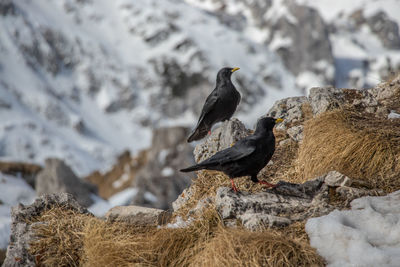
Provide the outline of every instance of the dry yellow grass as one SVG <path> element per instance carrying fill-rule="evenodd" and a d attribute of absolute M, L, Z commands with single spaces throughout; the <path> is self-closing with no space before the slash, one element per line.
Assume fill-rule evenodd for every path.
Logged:
<path fill-rule="evenodd" d="M 305 123 L 304 135 L 304 139 L 300 147 L 297 162 L 298 173 L 303 181 L 325 173 L 331 170 L 336 170 L 352 178 L 367 180 L 373 188 L 379 188 L 389 191 L 400 189 L 400 121 L 374 117 L 373 114 L 362 114 L 347 110 L 334 110 L 336 111 L 327 112 L 313 119 L 309 120 Z"/>
<path fill-rule="evenodd" d="M 308 244 L 303 224 L 298 224 L 280 231 L 276 230 L 265 230 L 261 232 L 253 232 L 240 228 L 226 228 L 220 220 L 216 212 L 210 209 L 201 220 L 197 221 L 187 228 L 179 229 L 148 227 L 137 227 L 121 223 L 110 223 L 91 216 L 79 214 L 59 208 L 50 210 L 34 220 L 45 223 L 36 227 L 37 240 L 31 244 L 31 251 L 36 257 L 38 266 L 321 266 L 325 263 Z"/>
<path fill-rule="evenodd" d="M 90 216 L 80 214 L 70 210 L 64 210 L 61 208 L 53 208 L 43 213 L 40 217 L 32 218 L 32 222 L 41 222 L 34 227 L 37 238 L 37 241 L 31 244 L 31 253 L 34 255 L 38 265 L 45 266 L 79 266 L 82 253 L 83 253 L 83 238 L 82 231 L 88 219 L 93 218 Z"/>

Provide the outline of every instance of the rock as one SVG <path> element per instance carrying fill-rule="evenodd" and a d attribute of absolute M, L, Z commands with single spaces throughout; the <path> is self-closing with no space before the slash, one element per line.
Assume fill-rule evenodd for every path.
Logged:
<path fill-rule="evenodd" d="M 330 171 L 330 172 L 324 175 L 320 176 L 320 179 L 323 179 L 325 183 L 329 186 L 334 187 L 356 187 L 354 186 L 369 188 L 370 186 L 368 183 L 362 180 L 350 178 L 336 171 Z"/>
<path fill-rule="evenodd" d="M 294 141 L 299 142 L 303 139 L 303 134 L 304 126 L 302 125 L 299 125 L 292 127 L 287 130 L 287 133 Z"/>
<path fill-rule="evenodd" d="M 145 166 L 138 171 L 133 185 L 138 188 L 138 192 L 130 204 L 163 209 L 170 209 L 172 204 L 185 188 L 189 186 L 194 174 L 184 174 L 178 171 L 184 166 L 188 166 L 194 163 L 192 154 L 194 148 L 185 141 L 189 133 L 189 129 L 182 127 L 165 127 L 154 130 L 151 148 L 147 152 L 148 161 Z"/>
<path fill-rule="evenodd" d="M 261 192 L 253 194 L 246 192 L 242 192 L 237 194 L 227 187 L 222 187 L 217 190 L 215 201 L 216 208 L 223 220 L 241 220 L 244 226 L 252 230 L 262 225 L 275 226 L 280 226 L 287 225 L 293 222 L 303 220 L 312 216 L 319 215 L 323 215 L 328 213 L 335 208 L 324 201 L 318 201 L 312 202 L 313 198 L 309 197 L 305 198 L 277 193 L 272 191 L 266 192 Z M 322 194 L 326 190 L 322 183 L 319 187 L 315 188 L 317 194 L 320 190 Z"/>
<path fill-rule="evenodd" d="M 163 210 L 151 208 L 136 206 L 117 206 L 109 210 L 105 215 L 105 217 L 108 221 L 113 222 L 115 221 L 128 223 L 134 225 L 148 226 L 165 224 L 171 218 L 171 213 Z"/>
<path fill-rule="evenodd" d="M 7 249 L 6 258 L 2 266 L 5 267 L 13 266 L 17 267 L 21 266 L 36 266 L 34 257 L 29 254 L 29 245 L 33 240 L 33 234 L 31 230 L 34 224 L 28 224 L 27 222 L 34 217 L 53 207 L 57 206 L 76 211 L 83 214 L 90 214 L 87 210 L 78 203 L 71 194 L 63 193 L 56 194 L 44 195 L 39 198 L 37 198 L 33 204 L 25 206 L 21 204 L 12 208 L 11 215 L 12 219 L 11 230 L 10 243 Z"/>
<path fill-rule="evenodd" d="M 284 123 L 285 125 L 289 123 L 295 123 L 304 120 L 306 114 L 304 114 L 304 105 L 308 105 L 309 101 L 307 97 L 289 97 L 276 101 L 272 107 L 266 115 L 271 117 L 284 119 Z"/>
<path fill-rule="evenodd" d="M 349 186 L 351 183 L 351 179 L 348 177 L 336 171 L 330 171 L 330 172 L 322 176 L 321 177 L 328 186 L 336 187 L 343 186 Z"/>
<path fill-rule="evenodd" d="M 331 87 L 314 87 L 310 89 L 309 96 L 310 102 L 312 109 L 314 115 L 317 115 L 331 109 L 337 108 L 343 103 L 341 91 L 342 90 Z"/>
<path fill-rule="evenodd" d="M 388 112 L 379 102 L 373 92 L 369 90 L 343 89 L 339 89 L 331 87 L 315 87 L 310 89 L 309 98 L 313 114 L 317 115 L 327 111 L 346 106 L 353 108 L 360 112 L 364 112 L 373 113 L 380 116 L 387 116 Z"/>
<path fill-rule="evenodd" d="M 174 212 L 175 212 L 181 208 L 181 207 L 185 205 L 187 201 L 191 198 L 193 194 L 193 190 L 192 187 L 191 187 L 184 189 L 184 190 L 172 204 L 172 205 Z"/>
<path fill-rule="evenodd" d="M 258 214 L 248 213 L 240 216 L 239 217 L 239 218 L 244 226 L 245 227 L 250 230 L 255 231 L 261 228 L 270 227 L 282 227 L 287 226 L 291 224 L 291 220 L 283 217 L 275 216 L 267 214 Z"/>
<path fill-rule="evenodd" d="M 206 139 L 206 141 L 196 146 L 194 150 L 194 158 L 197 163 L 206 159 L 210 157 L 219 151 L 229 147 L 234 143 L 250 134 L 250 130 L 246 129 L 246 128 L 242 122 L 235 118 L 233 118 L 228 121 L 223 122 L 221 126 L 213 131 L 211 135 Z"/>
<path fill-rule="evenodd" d="M 67 166 L 62 160 L 51 158 L 46 160 L 45 166 L 43 170 L 39 172 L 37 176 L 35 185 L 36 191 L 39 196 L 43 194 L 54 193 L 69 193 L 73 195 L 82 206 L 88 207 L 95 202 L 91 198 L 91 194 L 96 193 L 96 188 L 92 185 L 88 183 L 84 182 L 75 175 L 69 166 Z"/>
<path fill-rule="evenodd" d="M 377 195 L 381 193 L 375 190 L 370 190 L 366 188 L 359 188 L 354 186 L 363 186 L 363 183 L 355 179 L 351 179 L 336 171 L 335 170 L 302 184 L 297 184 L 281 181 L 279 182 L 277 187 L 271 190 L 256 193 L 242 192 L 236 193 L 227 187 L 222 187 L 218 188 L 215 198 L 215 206 L 221 217 L 227 225 L 235 225 L 235 220 L 240 220 L 245 227 L 251 230 L 256 230 L 261 227 L 270 226 L 280 227 L 285 226 L 297 221 L 302 221 L 311 217 L 320 216 L 327 214 L 335 209 L 347 207 L 352 200 L 359 197 L 369 195 Z M 334 191 L 341 202 L 334 205 L 330 202 L 339 200 L 332 197 L 331 187 L 335 187 Z"/>

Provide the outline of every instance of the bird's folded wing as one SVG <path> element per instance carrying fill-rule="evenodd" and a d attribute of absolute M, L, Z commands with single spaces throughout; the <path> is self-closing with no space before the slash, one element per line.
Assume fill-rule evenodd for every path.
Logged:
<path fill-rule="evenodd" d="M 207 98 L 203 107 L 198 123 L 198 125 L 201 123 L 207 113 L 208 113 L 212 110 L 213 110 L 216 105 L 218 101 L 218 94 L 216 90 L 214 90 Z"/>
<path fill-rule="evenodd" d="M 246 142 L 240 142 L 240 141 L 234 146 L 221 151 L 217 153 L 211 158 L 209 160 L 217 162 L 220 164 L 223 164 L 242 159 L 248 156 L 253 153 L 256 149 L 256 148 L 255 144 L 251 141 L 247 141 L 246 139 Z"/>

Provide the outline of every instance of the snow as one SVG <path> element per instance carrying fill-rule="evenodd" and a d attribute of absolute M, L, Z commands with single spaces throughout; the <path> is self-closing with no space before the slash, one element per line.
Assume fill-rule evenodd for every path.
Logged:
<path fill-rule="evenodd" d="M 18 203 L 27 204 L 31 204 L 34 200 L 36 196 L 35 192 L 22 178 L 4 174 L 0 172 L 0 249 L 5 249 L 8 244 L 10 235 L 11 219 L 11 207 L 20 204 Z"/>
<path fill-rule="evenodd" d="M 257 112 L 247 112 L 252 106 L 237 115 L 247 118 L 250 126 L 271 107 L 275 100 L 291 95 L 301 94 L 296 86 L 293 76 L 284 67 L 278 55 L 260 43 L 267 36 L 267 32 L 254 30 L 258 43 L 248 36 L 229 28 L 212 15 L 199 8 L 181 1 L 119 0 L 115 1 L 99 0 L 95 4 L 90 1 L 48 0 L 14 2 L 19 11 L 16 16 L 4 16 L 0 22 L 3 32 L 0 36 L 0 97 L 11 108 L 2 108 L 0 114 L 0 159 L 24 161 L 43 164 L 47 157 L 56 157 L 64 159 L 80 177 L 85 176 L 96 170 L 104 171 L 112 166 L 117 155 L 128 149 L 134 154 L 151 144 L 151 128 L 161 126 L 194 125 L 198 116 L 188 109 L 175 117 L 166 117 L 160 106 L 169 99 L 159 97 L 165 94 L 161 79 L 156 69 L 163 69 L 163 59 L 174 61 L 190 73 L 201 72 L 213 84 L 215 80 L 215 73 L 223 66 L 238 66 L 242 69 L 239 74 L 240 79 L 262 90 L 256 97 L 261 100 L 256 105 Z M 55 51 L 44 32 L 48 30 L 62 41 L 57 44 L 65 55 L 62 61 L 47 62 L 47 56 Z M 179 26 L 175 32 L 171 33 L 160 43 L 150 43 L 145 39 L 170 28 L 169 22 Z M 264 74 L 272 74 L 282 82 L 282 88 L 266 84 L 263 79 Z M 42 65 L 29 51 L 34 43 L 38 43 L 39 53 L 44 57 Z M 177 50 L 176 46 L 187 39 L 194 43 L 186 50 Z M 119 101 L 124 103 L 132 98 L 132 105 L 122 106 Z M 149 122 L 147 126 L 142 125 L 143 120 Z M 107 110 L 111 107 L 117 108 L 111 112 Z M 153 98 L 161 100 L 154 104 Z M 51 72 L 57 66 L 58 72 Z"/>
<path fill-rule="evenodd" d="M 317 249 L 317 252 L 327 260 L 329 266 L 398 266 L 400 259 L 400 190 L 383 197 L 365 197 L 351 201 L 351 210 L 340 211 L 336 210 L 325 216 L 309 219 L 306 224 L 306 230 L 310 238 L 311 245 Z"/>
<path fill-rule="evenodd" d="M 170 167 L 164 167 L 161 172 L 161 175 L 166 177 L 169 176 L 173 175 L 174 174 L 174 170 Z"/>

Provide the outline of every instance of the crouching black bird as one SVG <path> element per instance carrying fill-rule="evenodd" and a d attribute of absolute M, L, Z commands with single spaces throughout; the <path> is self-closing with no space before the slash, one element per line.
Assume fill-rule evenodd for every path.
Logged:
<path fill-rule="evenodd" d="M 207 98 L 204 105 L 198 122 L 194 130 L 189 137 L 187 141 L 190 142 L 201 139 L 207 135 L 215 123 L 222 121 L 229 120 L 234 113 L 240 101 L 241 96 L 231 81 L 231 76 L 233 72 L 239 70 L 239 68 L 223 68 L 217 73 L 216 87 Z"/>
<path fill-rule="evenodd" d="M 269 162 L 275 150 L 275 137 L 273 133 L 273 128 L 275 124 L 284 120 L 280 119 L 276 119 L 269 117 L 265 117 L 258 121 L 255 133 L 240 140 L 233 146 L 218 152 L 211 157 L 193 166 L 179 170 L 183 172 L 189 172 L 204 169 L 222 171 L 231 178 L 232 188 L 236 193 L 238 191 L 233 181 L 233 178 L 245 176 L 251 176 L 251 180 L 256 183 L 264 184 L 271 188 L 276 186 L 267 182 L 258 180 L 257 175 L 262 168 Z"/>

